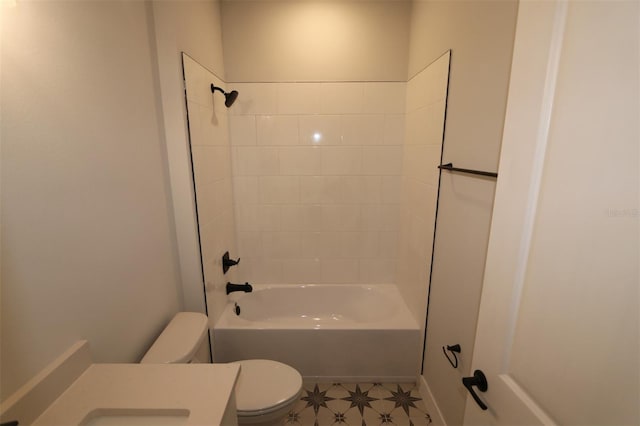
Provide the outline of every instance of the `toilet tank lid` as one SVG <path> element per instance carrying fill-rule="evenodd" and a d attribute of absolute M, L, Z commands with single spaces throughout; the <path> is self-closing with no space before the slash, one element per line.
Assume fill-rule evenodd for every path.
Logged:
<path fill-rule="evenodd" d="M 191 360 L 206 335 L 208 318 L 203 313 L 189 312 L 180 312 L 176 314 L 141 360 L 141 363 L 187 363 Z"/>

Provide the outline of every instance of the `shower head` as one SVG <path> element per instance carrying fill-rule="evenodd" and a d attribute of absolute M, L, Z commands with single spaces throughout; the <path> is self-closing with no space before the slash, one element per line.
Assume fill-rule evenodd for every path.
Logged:
<path fill-rule="evenodd" d="M 230 106 L 234 103 L 238 96 L 238 92 L 235 90 L 225 94 L 225 106 L 228 107 L 232 107 Z"/>
<path fill-rule="evenodd" d="M 238 96 L 238 92 L 234 90 L 228 93 L 223 90 L 222 88 L 218 87 L 217 87 L 213 84 L 211 84 L 211 92 L 214 93 L 215 91 L 219 91 L 224 94 L 225 98 L 225 105 L 227 108 L 231 107 L 233 103 L 234 103 Z"/>

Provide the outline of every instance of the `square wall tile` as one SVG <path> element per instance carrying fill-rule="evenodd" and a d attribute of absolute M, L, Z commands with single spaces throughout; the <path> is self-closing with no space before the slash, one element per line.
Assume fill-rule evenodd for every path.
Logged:
<path fill-rule="evenodd" d="M 361 259 L 359 262 L 359 282 L 363 283 L 380 284 L 391 284 L 395 283 L 396 268 L 397 262 L 395 259 Z"/>
<path fill-rule="evenodd" d="M 402 176 L 381 176 L 381 203 L 400 203 L 401 199 L 402 183 Z"/>
<path fill-rule="evenodd" d="M 229 116 L 230 136 L 231 144 L 235 146 L 247 146 L 256 145 L 256 121 L 255 116 Z"/>
<path fill-rule="evenodd" d="M 362 153 L 362 173 L 368 175 L 401 175 L 402 171 L 403 151 L 402 146 L 381 146 L 379 147 L 364 147 Z"/>
<path fill-rule="evenodd" d="M 281 229 L 289 231 L 318 231 L 321 229 L 322 221 L 322 206 L 318 205 L 292 204 L 283 204 L 281 207 Z"/>
<path fill-rule="evenodd" d="M 262 237 L 260 232 L 254 231 L 241 231 L 237 233 L 238 237 L 238 255 L 243 258 L 247 258 L 260 257 L 262 254 Z"/>
<path fill-rule="evenodd" d="M 262 243 L 263 257 L 271 259 L 275 259 L 298 258 L 300 253 L 301 244 L 300 233 L 296 232 L 262 232 Z"/>
<path fill-rule="evenodd" d="M 277 204 L 261 204 L 254 206 L 249 206 L 249 208 L 254 208 L 257 215 L 257 219 L 258 229 L 261 231 L 278 231 L 282 230 L 281 224 L 282 220 L 281 205 Z"/>
<path fill-rule="evenodd" d="M 283 271 L 283 282 L 294 284 L 308 284 L 319 283 L 321 280 L 321 264 L 319 259 L 287 259 L 282 261 Z"/>
<path fill-rule="evenodd" d="M 211 108 L 213 107 L 213 97 L 210 88 L 210 84 L 213 83 L 218 86 L 223 86 L 223 83 L 207 70 L 199 64 L 190 58 L 185 57 L 184 62 L 184 68 L 186 88 L 186 95 L 187 99 L 196 102 L 201 105 Z"/>
<path fill-rule="evenodd" d="M 319 245 L 319 254 L 321 259 L 328 258 L 356 259 L 363 258 L 375 258 L 380 256 L 380 238 L 378 232 L 325 231 L 320 234 Z"/>
<path fill-rule="evenodd" d="M 206 196 L 212 199 L 213 207 L 210 212 L 210 217 L 214 220 L 219 219 L 229 208 L 233 206 L 233 189 L 232 180 L 228 178 L 217 180 L 210 184 L 206 191 Z M 198 194 L 198 203 L 201 197 Z M 199 218 L 203 216 L 200 214 Z"/>
<path fill-rule="evenodd" d="M 257 214 L 256 205 L 248 204 L 240 204 L 235 206 L 235 214 L 236 224 L 238 232 L 255 232 L 260 231 L 260 228 Z"/>
<path fill-rule="evenodd" d="M 375 258 L 381 256 L 379 232 L 364 231 L 366 232 L 353 233 L 351 237 L 355 239 L 356 249 L 355 253 L 357 258 Z"/>
<path fill-rule="evenodd" d="M 322 180 L 324 199 L 323 203 L 328 204 L 345 204 L 356 203 L 349 196 L 352 191 L 348 184 L 348 179 L 351 176 L 325 176 L 320 178 Z"/>
<path fill-rule="evenodd" d="M 321 240 L 321 232 L 300 232 L 300 251 L 297 257 L 302 258 L 312 258 L 314 259 L 319 258 L 320 254 Z"/>
<path fill-rule="evenodd" d="M 398 249 L 399 237 L 399 231 L 394 231 L 390 232 L 379 232 L 379 241 L 381 257 L 395 258 L 399 257 Z"/>
<path fill-rule="evenodd" d="M 354 259 L 322 259 L 321 264 L 321 282 L 326 283 L 354 283 L 358 281 L 358 272 L 359 274 L 358 260 Z"/>
<path fill-rule="evenodd" d="M 356 231 L 361 229 L 361 219 L 360 206 L 356 204 L 330 204 L 321 206 L 322 212 L 322 230 L 329 231 Z"/>
<path fill-rule="evenodd" d="M 253 284 L 279 284 L 283 282 L 283 270 L 282 261 L 278 259 L 269 259 L 261 257 L 257 258 L 243 258 L 239 266 L 238 274 L 244 277 L 243 281 L 248 281 Z"/>
<path fill-rule="evenodd" d="M 406 123 L 404 114 L 389 114 L 384 116 L 384 124 L 383 145 L 404 145 L 405 127 Z"/>
<path fill-rule="evenodd" d="M 364 91 L 364 83 L 351 82 L 347 83 L 321 83 L 321 113 L 326 114 L 354 114 L 361 113 L 363 109 Z"/>
<path fill-rule="evenodd" d="M 341 245 L 344 238 L 344 232 L 330 231 L 324 231 L 320 233 L 318 250 L 320 259 L 331 258 L 339 258 L 348 257 L 348 250 Z"/>
<path fill-rule="evenodd" d="M 230 177 L 231 173 L 230 148 L 226 146 L 212 146 L 200 145 L 198 146 L 192 146 L 192 157 L 195 180 L 198 184 L 203 184 L 210 183 L 217 180 Z"/>
<path fill-rule="evenodd" d="M 277 114 L 277 84 L 273 83 L 230 83 L 227 90 L 237 90 L 239 94 L 237 99 L 228 112 L 232 115 L 245 115 L 268 114 Z"/>
<path fill-rule="evenodd" d="M 401 220 L 400 215 L 400 204 L 385 204 L 379 206 L 380 212 L 380 221 L 378 229 L 380 231 L 399 231 L 400 227 Z"/>
<path fill-rule="evenodd" d="M 345 176 L 340 178 L 340 202 L 345 203 L 379 204 L 381 201 L 381 176 Z"/>
<path fill-rule="evenodd" d="M 259 202 L 258 191 L 258 180 L 257 176 L 237 176 L 233 178 L 234 192 L 235 203 L 240 204 L 256 204 Z"/>
<path fill-rule="evenodd" d="M 307 145 L 338 145 L 342 143 L 341 115 L 301 115 L 299 118 L 299 127 L 300 143 Z"/>
<path fill-rule="evenodd" d="M 362 148 L 358 147 L 342 147 L 324 146 L 319 148 L 321 149 L 321 166 L 323 175 L 357 175 L 361 174 L 362 168 Z"/>
<path fill-rule="evenodd" d="M 277 83 L 277 108 L 278 114 L 316 114 L 321 112 L 321 83 Z"/>
<path fill-rule="evenodd" d="M 430 147 L 425 145 L 412 145 L 405 148 L 404 159 L 404 163 L 407 177 L 408 176 L 425 183 L 428 179 L 427 177 L 434 173 L 433 167 L 437 170 L 437 166 L 439 158 L 439 152 L 429 152 Z M 433 157 L 432 157 L 428 154 L 433 154 Z M 437 154 L 438 158 L 432 158 L 436 156 Z"/>
<path fill-rule="evenodd" d="M 342 144 L 346 146 L 353 145 L 379 145 L 383 142 L 384 134 L 384 115 L 344 115 L 342 118 Z"/>
<path fill-rule="evenodd" d="M 381 207 L 380 205 L 363 205 L 361 209 L 361 213 L 360 230 L 367 231 L 379 231 L 381 227 L 382 218 Z"/>
<path fill-rule="evenodd" d="M 322 204 L 328 202 L 328 198 L 325 192 L 325 188 L 324 177 L 320 176 L 300 176 L 300 202 L 304 204 Z"/>
<path fill-rule="evenodd" d="M 299 176 L 306 175 L 319 175 L 321 171 L 321 162 L 320 147 L 310 146 L 303 147 L 282 147 L 279 149 L 280 167 L 280 175 L 295 175 Z"/>
<path fill-rule="evenodd" d="M 200 232 L 201 244 L 201 253 L 203 262 L 207 262 L 213 260 L 215 256 L 215 240 L 218 236 L 216 233 L 215 222 L 211 222 L 204 224 L 200 224 L 199 228 Z"/>
<path fill-rule="evenodd" d="M 405 109 L 406 95 L 406 88 L 407 84 L 403 82 L 373 82 L 365 84 L 364 93 L 364 113 L 386 113 L 399 114 L 404 113 Z"/>
<path fill-rule="evenodd" d="M 238 204 L 235 208 L 236 221 L 238 232 L 265 231 L 279 231 L 281 222 L 280 205 L 262 204 Z"/>
<path fill-rule="evenodd" d="M 430 117 L 428 112 L 425 107 L 408 112 L 405 117 L 405 146 L 412 145 L 425 144 L 427 137 L 426 129 L 428 125 L 427 123 Z"/>
<path fill-rule="evenodd" d="M 207 108 L 201 107 L 200 110 L 200 122 L 202 133 L 202 143 L 208 145 L 230 145 L 229 117 L 226 111 L 220 112 L 213 111 Z"/>
<path fill-rule="evenodd" d="M 299 176 L 261 176 L 259 179 L 259 192 L 260 202 L 267 204 L 273 203 L 278 204 L 292 204 L 299 203 L 300 199 L 300 193 Z"/>
<path fill-rule="evenodd" d="M 279 152 L 277 147 L 261 147 L 254 146 L 250 147 L 234 147 L 234 164 L 235 168 L 234 173 L 237 176 L 254 176 L 275 175 L 279 175 Z"/>
<path fill-rule="evenodd" d="M 297 145 L 299 132 L 298 127 L 298 116 L 286 116 L 271 115 L 267 116 L 256 116 L 257 138 L 257 145 L 264 145 L 275 146 L 282 145 Z"/>

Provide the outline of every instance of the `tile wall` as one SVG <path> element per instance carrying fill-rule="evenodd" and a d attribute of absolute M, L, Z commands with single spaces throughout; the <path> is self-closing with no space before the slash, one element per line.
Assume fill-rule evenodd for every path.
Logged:
<path fill-rule="evenodd" d="M 399 257 L 397 276 L 397 286 L 415 317 L 421 319 L 426 317 L 426 302 L 428 293 L 438 187 L 439 171 L 437 167 L 440 163 L 443 135 L 447 93 L 450 52 L 447 52 L 437 60 L 407 82 L 406 113 L 406 135 L 404 143 L 404 155 L 402 179 L 402 191 L 400 212 Z"/>
<path fill-rule="evenodd" d="M 228 110 L 224 105 L 224 96 L 218 92 L 211 94 L 210 83 L 223 88 L 227 86 L 219 78 L 188 56 L 183 55 L 189 125 L 189 131 L 197 207 L 201 252 L 204 274 L 206 296 L 211 328 L 224 308 L 227 300 L 225 290 L 226 282 L 235 280 L 237 271 L 233 268 L 224 276 L 222 271 L 221 258 L 225 251 L 237 252 L 231 164 L 231 150 L 228 127 Z"/>
<path fill-rule="evenodd" d="M 257 283 L 394 283 L 396 277 L 405 119 L 405 83 L 352 83 L 230 83 L 229 87 L 239 91 L 240 96 L 230 111 L 229 119 L 238 246 L 242 260 L 238 273 L 239 279 Z M 219 164 L 222 171 L 229 165 Z"/>

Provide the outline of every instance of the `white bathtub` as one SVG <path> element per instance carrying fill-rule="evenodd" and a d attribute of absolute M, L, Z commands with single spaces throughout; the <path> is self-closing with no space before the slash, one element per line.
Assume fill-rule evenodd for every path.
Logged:
<path fill-rule="evenodd" d="M 307 378 L 331 381 L 335 380 L 384 381 L 414 380 L 418 376 L 422 356 L 420 329 L 394 285 L 255 285 L 252 293 L 236 295 L 241 314 L 236 315 L 234 303 L 229 303 L 214 328 L 213 337 L 214 362 L 227 362 L 244 359 L 262 358 L 278 360 L 296 368 Z"/>

